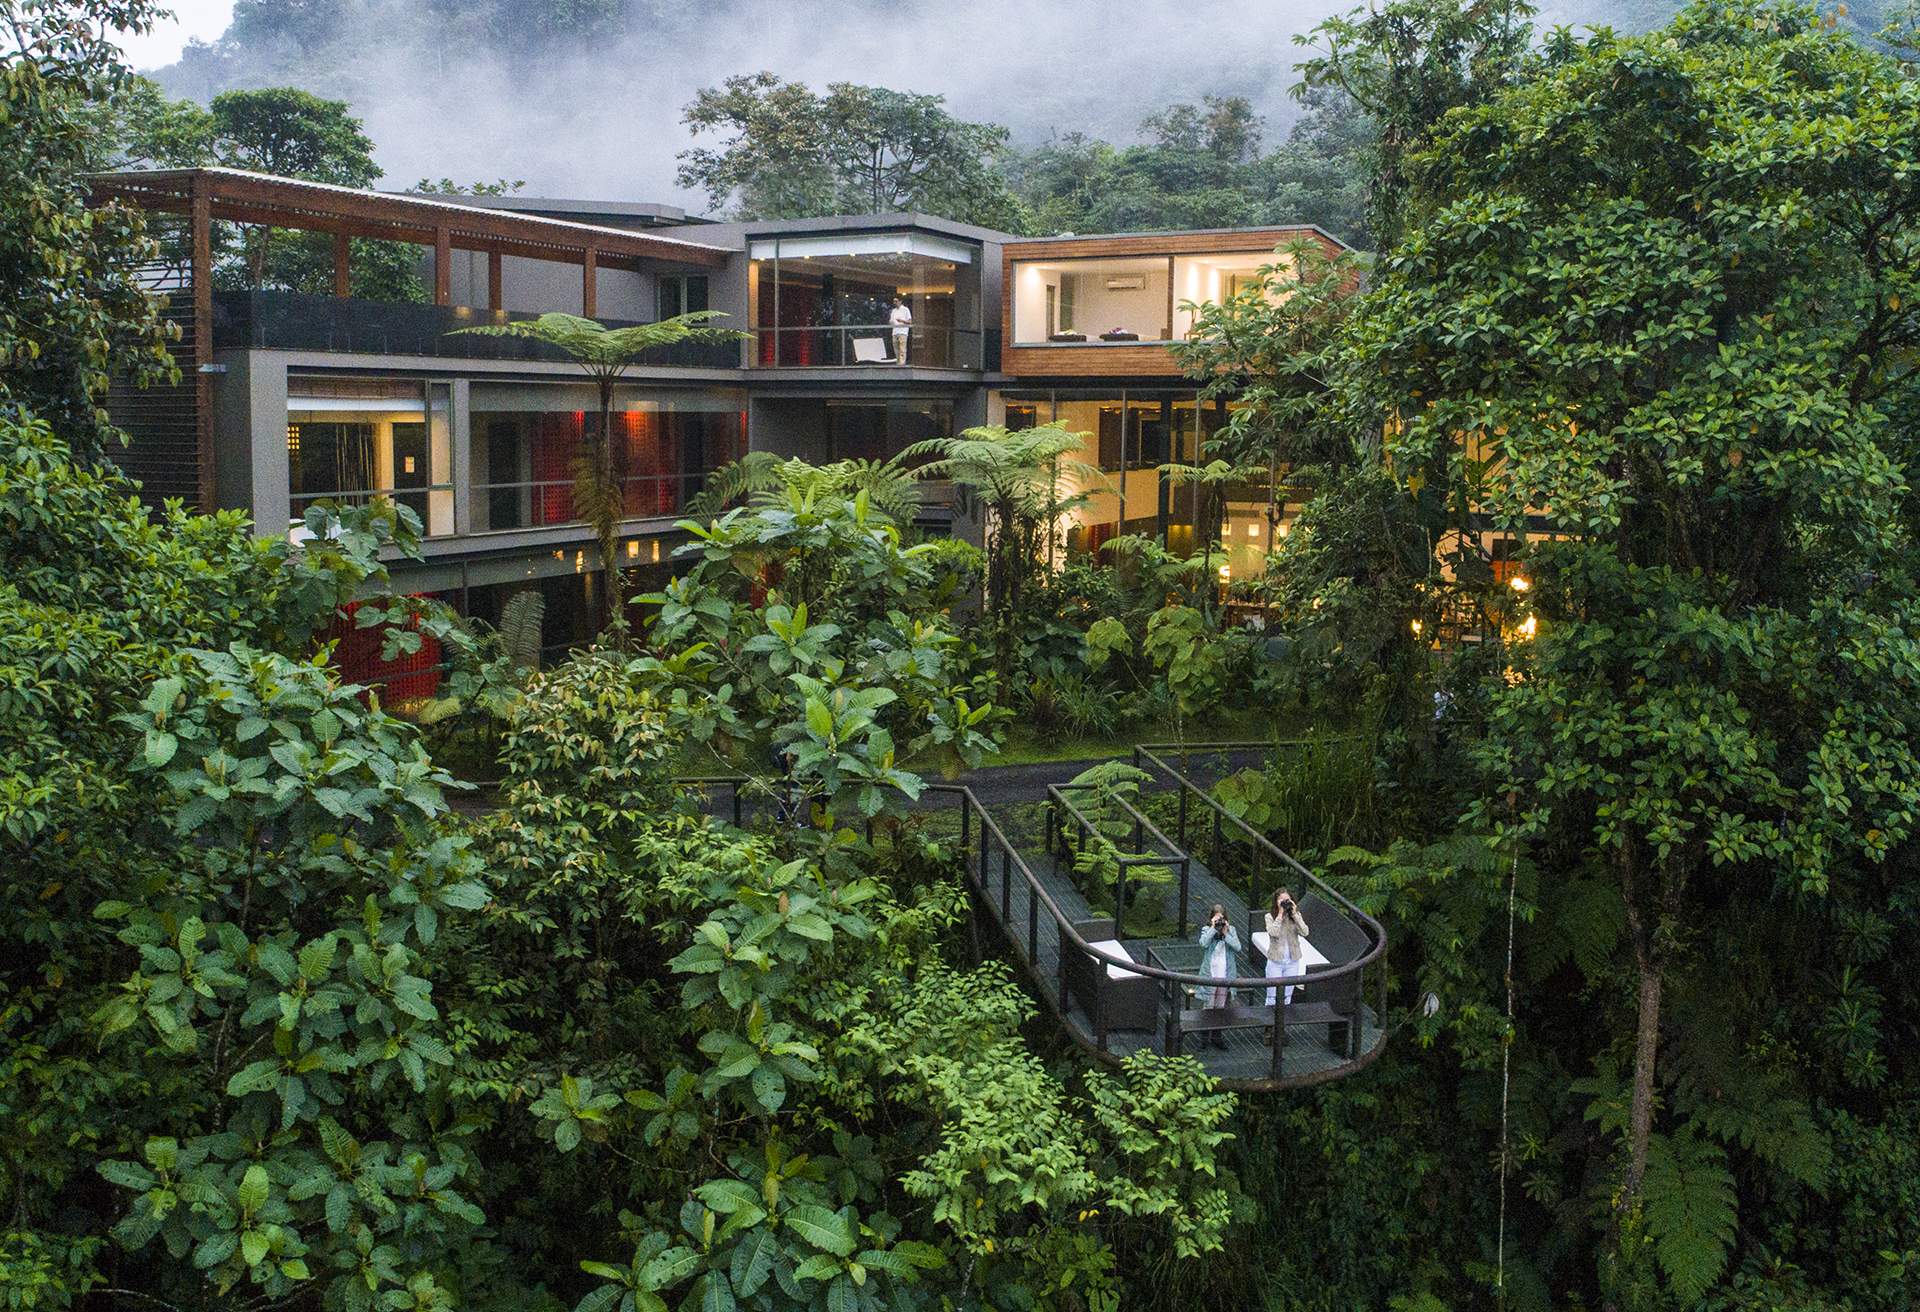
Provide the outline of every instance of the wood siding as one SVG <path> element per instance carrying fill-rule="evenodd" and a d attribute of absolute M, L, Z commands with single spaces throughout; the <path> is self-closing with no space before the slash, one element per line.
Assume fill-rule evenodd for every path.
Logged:
<path fill-rule="evenodd" d="M 1017 262 L 1066 260 L 1103 257 L 1171 256 L 1271 251 L 1289 241 L 1304 237 L 1320 242 L 1331 255 L 1345 248 L 1330 236 L 1308 227 L 1274 227 L 1226 231 L 1147 234 L 1125 234 L 1007 243 L 1002 248 L 1001 372 L 1020 378 L 1087 378 L 1177 376 L 1181 373 L 1165 345 L 1090 343 L 1031 345 L 1015 345 L 1013 337 L 1014 293 L 1013 265 Z"/>

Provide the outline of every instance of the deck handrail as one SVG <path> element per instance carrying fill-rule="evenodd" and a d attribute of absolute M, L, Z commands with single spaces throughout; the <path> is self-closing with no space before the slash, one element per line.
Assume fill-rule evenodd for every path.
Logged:
<path fill-rule="evenodd" d="M 1210 989 L 1247 990 L 1273 988 L 1275 980 L 1267 976 L 1219 977 L 1175 971 L 1114 955 L 1092 945 L 1075 929 L 1073 919 L 1064 911 L 971 789 L 963 784 L 928 783 L 923 791 L 955 794 L 960 798 L 964 816 L 968 812 L 979 815 L 983 834 L 990 832 L 1004 856 L 1018 869 L 1035 904 L 1045 906 L 1063 940 L 1099 962 L 1167 983 Z M 1367 952 L 1351 961 L 1314 973 L 1313 982 L 1321 983 L 1358 973 L 1378 959 L 1385 947 L 1385 931 L 1370 917 L 1356 909 L 1374 941 Z M 748 776 L 701 776 L 675 780 L 685 784 L 733 786 L 737 800 L 740 786 L 754 781 Z M 1311 874 L 1287 857 L 1288 861 L 1312 879 Z M 967 833 L 963 822 L 963 853 Z M 1342 905 L 1352 906 L 1342 897 Z"/>
<path fill-rule="evenodd" d="M 1183 936 L 1187 930 L 1192 855 L 1168 837 L 1155 822 L 1123 795 L 1109 793 L 1108 800 L 1117 804 L 1134 823 L 1133 847 L 1143 848 L 1142 838 L 1150 835 L 1165 851 L 1161 854 L 1142 851 L 1118 855 L 1113 859 L 1118 869 L 1114 892 L 1114 940 L 1124 940 L 1127 871 L 1133 866 L 1153 864 L 1178 870 L 1179 898 L 1178 929 Z M 1090 819 L 1067 794 L 1072 792 L 1098 790 L 1102 785 L 1069 783 L 1047 786 L 1047 804 L 1064 808 L 1085 835 L 1096 838 L 1106 838 Z M 1048 855 L 1057 861 L 1053 843 L 1057 826 L 1050 815 L 1048 831 Z M 1062 855 L 1066 852 L 1065 836 L 1061 833 Z"/>
<path fill-rule="evenodd" d="M 1375 960 L 1385 950 L 1386 938 L 1384 926 L 1339 891 L 1311 872 L 1296 859 L 1229 811 L 1207 790 L 1201 787 L 1158 755 L 1156 749 L 1225 751 L 1272 748 L 1274 742 L 1229 742 L 1204 744 L 1136 744 L 1133 754 L 1136 764 L 1143 757 L 1171 777 L 1183 791 L 1191 792 L 1228 823 L 1241 831 L 1267 854 L 1278 858 L 1295 871 L 1317 892 L 1332 899 L 1337 905 L 1358 919 L 1374 944 L 1352 964 L 1363 965 Z M 1317 977 L 1324 979 L 1336 977 L 1330 970 Z M 1293 740 L 1298 744 L 1314 740 Z"/>

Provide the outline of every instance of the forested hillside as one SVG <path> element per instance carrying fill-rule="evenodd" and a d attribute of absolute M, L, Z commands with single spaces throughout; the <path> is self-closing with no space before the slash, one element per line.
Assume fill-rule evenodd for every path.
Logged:
<path fill-rule="evenodd" d="M 1334 95 L 1297 102 L 1295 64 L 1314 52 L 1294 42 L 1345 6 L 1325 0 L 1304 7 L 1148 0 L 1128 6 L 1120 27 L 1111 6 L 1072 0 L 1035 6 L 1006 0 L 963 6 L 924 0 L 846 0 L 822 6 L 739 0 L 683 5 L 640 0 L 239 0 L 228 32 L 154 75 L 170 93 L 204 102 L 225 89 L 288 85 L 347 102 L 367 126 L 389 177 L 524 177 L 533 192 L 702 203 L 697 184 L 675 184 L 676 156 L 691 143 L 680 113 L 699 90 L 760 69 L 823 90 L 833 82 L 942 96 L 954 116 L 1008 128 L 1008 149 L 999 161 L 1028 199 L 1036 232 L 1317 221 L 1350 239 L 1362 239 L 1351 138 L 1364 130 Z M 1195 152 L 1169 106 L 1203 107 L 1209 99 L 1240 102 L 1264 129 L 1223 155 L 1216 144 Z M 1538 21 L 1644 29 L 1666 19 L 1671 3 L 1609 3 L 1550 6 Z M 1843 21 L 1861 32 L 1878 29 L 1881 5 L 1868 2 Z"/>
<path fill-rule="evenodd" d="M 1197 489 L 1193 545 L 1132 533 L 1071 553 L 1060 525 L 1087 494 L 1060 474 L 1087 434 L 986 424 L 876 463 L 751 457 L 716 472 L 689 513 L 675 577 L 641 596 L 610 545 L 623 502 L 598 500 L 605 627 L 575 650 L 543 657 L 537 611 L 485 624 L 391 589 L 382 560 L 420 551 L 420 517 L 399 500 L 313 504 L 302 534 L 256 536 L 240 513 L 149 512 L 114 466 L 108 380 L 175 382 L 167 330 L 140 281 L 155 252 L 141 211 L 88 201 L 101 156 L 158 148 L 258 149 L 254 111 L 297 119 L 341 169 L 372 168 L 346 107 L 294 92 L 224 101 L 198 121 L 135 83 L 110 38 L 153 17 L 145 0 L 0 0 L 13 42 L 0 83 L 0 1305 L 91 1312 L 736 1312 L 1911 1312 L 1920 1296 L 1920 99 L 1919 38 L 1883 53 L 1803 4 L 1702 0 L 1648 35 L 1540 35 L 1463 0 L 1401 0 L 1349 25 L 1310 76 L 1378 100 L 1360 195 L 1377 257 L 1298 242 L 1199 318 L 1175 355 L 1206 398 L 1240 403 L 1175 480 Z M 1173 739 L 1183 763 L 1222 725 L 1260 741 L 1193 803 L 1245 829 L 1299 859 L 1248 868 L 1347 899 L 1387 928 L 1379 985 L 1347 1013 L 1379 1042 L 1368 1064 L 1304 1088 L 1223 1087 L 1200 1044 L 1102 1062 L 1056 1023 L 1054 974 L 1021 975 L 996 920 L 987 826 L 1046 837 L 1055 876 L 1088 904 L 1164 917 L 1173 874 L 1130 876 L 1127 846 L 1188 807 L 1119 759 L 1079 776 L 1096 820 L 1071 828 L 1051 802 L 960 811 L 952 786 L 1017 741 Z M 342 681 L 339 647 L 358 628 L 398 656 L 439 644 L 444 680 L 431 698 Z M 1216 571 L 1226 487 L 1256 485 L 1290 524 L 1255 575 Z M 1161 149 L 1233 155 L 1247 118 L 1204 97 L 1160 116 Z M 947 481 L 982 509 L 978 544 L 914 527 L 924 480 Z M 488 329 L 570 342 L 589 363 L 623 332 L 561 314 Z M 1224 986 L 1191 1009 L 1287 1035 L 1289 1001 L 1233 1006 Z M 611 487 L 612 444 L 588 443 L 587 486 Z M 767 198 L 779 175 L 748 169 L 728 194 Z M 1269 947 L 1296 906 L 1271 884 Z M 714 332 L 686 316 L 640 332 Z"/>

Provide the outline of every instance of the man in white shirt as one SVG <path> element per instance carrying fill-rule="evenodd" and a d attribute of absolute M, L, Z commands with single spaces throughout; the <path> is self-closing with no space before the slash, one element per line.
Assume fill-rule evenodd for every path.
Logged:
<path fill-rule="evenodd" d="M 903 365 L 907 363 L 908 337 L 913 321 L 911 311 L 903 299 L 895 298 L 888 320 L 891 330 L 894 362 Z"/>

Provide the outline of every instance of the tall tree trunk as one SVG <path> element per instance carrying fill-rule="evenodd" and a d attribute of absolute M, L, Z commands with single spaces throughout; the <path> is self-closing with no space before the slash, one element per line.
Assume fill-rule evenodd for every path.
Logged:
<path fill-rule="evenodd" d="M 624 647 L 626 615 L 621 592 L 617 548 L 618 528 L 624 508 L 624 489 L 616 483 L 611 423 L 613 403 L 613 379 L 599 379 L 600 404 L 599 455 L 603 494 L 607 501 L 597 518 L 596 527 L 603 565 L 602 631 L 615 630 L 616 641 Z"/>
<path fill-rule="evenodd" d="M 1655 939 L 1657 926 L 1649 922 L 1641 903 L 1641 871 L 1637 851 L 1631 839 L 1622 843 L 1617 860 L 1629 938 L 1633 951 L 1638 982 L 1633 1074 L 1628 1121 L 1628 1167 L 1609 1225 L 1613 1260 L 1619 1263 L 1623 1226 L 1637 1210 L 1645 1175 L 1652 1129 L 1663 982 L 1661 953 Z M 1614 1312 L 1618 1301 L 1608 1298 L 1607 1312 Z"/>

